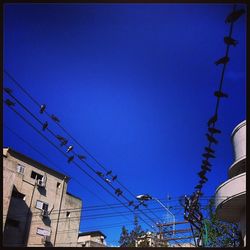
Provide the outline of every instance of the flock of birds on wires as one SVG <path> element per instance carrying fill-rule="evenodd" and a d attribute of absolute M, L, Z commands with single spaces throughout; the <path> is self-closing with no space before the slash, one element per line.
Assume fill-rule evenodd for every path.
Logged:
<path fill-rule="evenodd" d="M 206 173 L 211 171 L 212 165 L 209 160 L 215 157 L 215 151 L 212 145 L 214 144 L 218 144 L 218 141 L 215 137 L 216 134 L 220 134 L 222 132 L 214 126 L 218 120 L 218 109 L 221 98 L 227 98 L 229 94 L 222 92 L 222 87 L 225 70 L 226 66 L 229 61 L 228 53 L 230 46 L 236 46 L 238 42 L 232 36 L 233 25 L 246 11 L 243 9 L 236 10 L 236 6 L 234 6 L 234 10 L 226 17 L 225 23 L 230 24 L 230 30 L 229 35 L 224 37 L 224 42 L 226 45 L 226 55 L 215 62 L 216 65 L 223 65 L 220 83 L 219 86 L 219 90 L 215 91 L 214 95 L 217 99 L 217 101 L 214 115 L 208 120 L 208 131 L 206 135 L 208 141 L 208 145 L 204 148 L 205 152 L 202 154 L 203 160 L 202 158 L 201 171 L 197 174 L 200 178 L 199 183 L 195 187 L 196 191 L 189 197 L 185 195 L 184 215 L 184 219 L 190 222 L 192 228 L 192 225 L 198 232 L 198 237 L 197 244 L 198 246 L 202 236 L 203 222 L 203 217 L 199 201 L 200 197 L 204 194 L 201 191 L 203 186 L 208 180 Z"/>
<path fill-rule="evenodd" d="M 118 176 L 114 174 L 112 170 L 108 170 L 101 164 L 80 144 L 60 125 L 60 119 L 54 114 L 50 114 L 47 112 L 47 108 L 46 104 L 39 104 L 15 79 L 8 71 L 4 70 L 4 72 L 12 81 L 16 85 L 39 107 L 37 112 L 41 115 L 45 114 L 55 123 L 73 140 L 100 166 L 101 166 L 104 171 L 99 171 L 93 168 L 86 160 L 87 156 L 81 152 L 82 153 L 75 152 L 75 146 L 69 143 L 69 139 L 59 134 L 55 133 L 50 129 L 48 120 L 42 121 L 38 118 L 36 114 L 32 113 L 22 102 L 15 97 L 12 88 L 4 87 L 4 91 L 13 99 L 7 99 L 4 101 L 6 105 L 36 131 L 46 140 L 64 155 L 67 159 L 67 164 L 73 163 L 79 168 L 94 181 L 111 195 L 125 207 L 126 207 L 132 212 L 137 210 L 155 224 L 155 220 L 151 217 L 145 212 L 140 208 L 144 207 L 153 215 L 159 219 L 160 219 L 148 206 L 143 200 L 137 200 L 135 195 L 128 190 L 118 179 Z M 41 125 L 40 129 L 38 129 L 32 124 L 14 108 L 17 103 Z M 78 159 L 88 167 L 99 178 L 110 187 L 113 189 L 113 193 L 107 188 L 102 184 L 98 181 L 76 162 L 76 158 Z M 57 143 L 56 144 L 50 140 L 43 134 L 47 131 L 56 139 Z M 124 190 L 128 192 L 133 196 L 134 200 L 126 198 Z M 151 225 L 138 215 L 139 218 L 146 224 L 151 227 Z M 121 196 L 126 201 L 125 203 L 120 200 Z M 63 146 L 67 149 L 62 150 Z"/>
<path fill-rule="evenodd" d="M 102 165 L 84 148 L 60 125 L 60 119 L 54 114 L 48 114 L 46 104 L 40 104 L 17 82 L 11 74 L 4 70 L 4 73 L 30 98 L 38 107 L 37 111 L 41 116 L 45 114 L 65 132 L 67 136 L 55 133 L 50 128 L 48 120 L 42 121 L 33 113 L 20 101 L 13 95 L 13 90 L 4 86 L 4 90 L 12 99 L 5 99 L 5 104 L 50 143 L 60 151 L 66 158 L 69 165 L 73 163 L 105 190 L 119 201 L 123 206 L 128 208 L 131 211 L 138 210 L 146 217 L 155 223 L 155 221 L 139 208 L 145 207 L 152 213 L 143 200 L 137 200 L 135 195 L 130 192 L 125 186 L 121 184 L 117 175 L 112 173 L 113 171 L 107 169 Z M 201 208 L 199 200 L 202 195 L 203 195 L 201 191 L 203 186 L 208 180 L 206 173 L 211 171 L 212 164 L 209 161 L 209 159 L 215 158 L 215 151 L 211 145 L 219 143 L 215 136 L 216 134 L 220 134 L 222 132 L 214 126 L 218 120 L 218 111 L 219 103 L 221 98 L 227 98 L 228 94 L 222 92 L 222 86 L 225 69 L 229 59 L 228 54 L 230 46 L 236 46 L 238 42 L 232 37 L 232 33 L 233 23 L 245 12 L 244 9 L 235 10 L 235 6 L 233 12 L 228 15 L 225 22 L 231 25 L 229 35 L 224 37 L 224 41 L 227 47 L 226 51 L 226 55 L 215 62 L 216 65 L 223 65 L 222 74 L 219 89 L 213 93 L 217 100 L 216 108 L 214 114 L 208 121 L 208 130 L 206 134 L 208 145 L 204 148 L 205 152 L 202 154 L 203 160 L 202 159 L 201 171 L 197 174 L 200 178 L 199 184 L 195 186 L 196 191 L 189 197 L 185 195 L 184 218 L 199 231 L 201 237 L 203 224 L 202 223 L 203 217 L 200 210 Z M 38 129 L 32 124 L 14 108 L 17 103 L 39 123 L 40 123 L 40 129 Z M 77 163 L 76 159 L 83 163 L 100 179 L 114 191 L 112 193 Z M 88 163 L 86 153 L 102 168 L 102 171 L 95 169 Z M 68 137 L 69 137 L 85 151 L 85 153 L 75 151 L 75 145 L 71 144 Z M 57 143 L 52 142 L 44 135 L 46 130 L 52 135 Z M 125 190 L 133 196 L 133 199 L 128 199 L 125 194 Z M 120 197 L 124 199 L 125 203 L 120 200 Z M 141 218 L 144 222 L 150 226 L 145 220 Z"/>

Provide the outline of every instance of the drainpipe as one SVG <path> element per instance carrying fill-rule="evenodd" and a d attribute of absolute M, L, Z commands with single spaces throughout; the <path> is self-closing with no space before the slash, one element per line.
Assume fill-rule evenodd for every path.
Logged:
<path fill-rule="evenodd" d="M 27 226 L 27 224 L 29 217 L 29 216 L 31 212 L 31 207 L 34 195 L 34 193 L 36 186 L 37 183 L 36 182 L 37 180 L 35 179 L 35 183 L 33 189 L 30 202 L 28 209 L 28 211 L 26 217 L 25 228 L 24 233 L 24 242 L 26 246 L 28 245 L 29 235 L 30 235 L 30 231 L 28 232 L 26 232 L 28 224 Z M 25 239 L 25 237 L 26 237 L 28 238 Z"/>
<path fill-rule="evenodd" d="M 59 221 L 61 210 L 63 196 L 65 183 L 66 176 L 64 176 L 63 182 L 62 193 L 60 202 L 58 216 L 56 228 L 55 233 L 54 243 L 54 247 L 55 247 L 57 235 L 58 225 L 59 225 Z"/>

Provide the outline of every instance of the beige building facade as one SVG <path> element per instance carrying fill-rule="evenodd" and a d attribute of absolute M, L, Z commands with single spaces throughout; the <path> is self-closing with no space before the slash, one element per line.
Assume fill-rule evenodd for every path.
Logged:
<path fill-rule="evenodd" d="M 238 223 L 241 231 L 242 237 L 244 241 L 244 246 L 246 246 L 246 121 L 243 121 L 235 127 L 232 133 L 231 138 L 233 146 L 234 152 L 234 160 L 233 164 L 229 168 L 228 175 L 229 179 L 223 183 L 216 189 L 215 198 L 216 213 L 219 219 L 229 222 Z"/>
<path fill-rule="evenodd" d="M 98 231 L 92 231 L 90 232 L 83 232 L 79 233 L 78 238 L 78 247 L 106 247 L 105 237 L 106 239 L 106 237 L 102 232 Z"/>
<path fill-rule="evenodd" d="M 81 199 L 72 195 L 67 192 L 67 186 L 69 181 L 69 177 L 50 168 L 10 148 L 4 148 L 3 151 L 3 246 L 20 246 L 37 247 L 50 246 L 73 247 L 77 246 L 78 237 L 82 205 Z"/>

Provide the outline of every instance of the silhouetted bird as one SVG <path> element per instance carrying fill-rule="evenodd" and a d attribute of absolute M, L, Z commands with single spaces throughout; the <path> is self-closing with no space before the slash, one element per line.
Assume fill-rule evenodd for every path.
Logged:
<path fill-rule="evenodd" d="M 215 152 L 212 148 L 208 147 L 205 147 L 205 149 L 206 151 L 211 153 L 215 153 Z M 210 130 L 210 132 L 211 132 L 211 131 Z"/>
<path fill-rule="evenodd" d="M 138 209 L 139 208 L 139 204 L 135 206 L 134 209 Z"/>
<path fill-rule="evenodd" d="M 199 184 L 195 186 L 195 189 L 201 189 L 203 187 L 201 186 L 203 185 Z"/>
<path fill-rule="evenodd" d="M 127 204 L 130 206 L 134 204 L 134 201 L 131 201 Z"/>
<path fill-rule="evenodd" d="M 60 145 L 62 146 L 67 144 L 68 143 L 68 139 L 67 141 L 66 139 L 62 141 Z"/>
<path fill-rule="evenodd" d="M 227 64 L 229 61 L 229 57 L 225 56 L 219 59 L 215 62 L 216 65 L 223 64 Z"/>
<path fill-rule="evenodd" d="M 68 163 L 70 163 L 74 158 L 74 156 L 72 156 L 68 158 Z"/>
<path fill-rule="evenodd" d="M 211 144 L 212 143 L 213 143 L 217 144 L 218 142 L 215 138 L 207 133 L 206 134 L 207 138 Z"/>
<path fill-rule="evenodd" d="M 243 9 L 238 9 L 240 10 L 235 10 L 228 15 L 225 20 L 225 23 L 232 23 L 239 19 L 239 17 L 245 13 L 245 10 Z"/>
<path fill-rule="evenodd" d="M 227 98 L 228 96 L 229 95 L 220 91 L 216 91 L 215 90 L 214 95 L 219 98 L 223 97 Z"/>
<path fill-rule="evenodd" d="M 65 138 L 59 135 L 56 135 L 56 138 L 60 141 L 62 141 L 67 140 Z"/>
<path fill-rule="evenodd" d="M 204 184 L 206 181 L 203 179 L 199 181 L 200 184 Z"/>
<path fill-rule="evenodd" d="M 120 194 L 121 196 L 123 192 L 119 189 L 119 188 L 115 190 L 115 195 L 116 193 L 119 197 Z"/>
<path fill-rule="evenodd" d="M 213 134 L 219 133 L 218 134 L 222 132 L 218 129 L 210 127 L 209 129 L 208 127 L 209 132 L 211 132 Z"/>
<path fill-rule="evenodd" d="M 234 39 L 230 37 L 226 36 L 225 38 L 224 36 L 224 41 L 227 45 L 231 45 L 236 46 L 238 43 L 239 42 Z"/>
<path fill-rule="evenodd" d="M 204 157 L 207 158 L 215 158 L 215 156 L 210 153 L 205 153 L 201 155 Z"/>
<path fill-rule="evenodd" d="M 69 152 L 73 150 L 73 146 L 69 146 L 66 152 L 68 153 Z"/>
<path fill-rule="evenodd" d="M 209 127 L 216 122 L 218 118 L 216 113 L 215 115 L 211 117 L 208 121 L 208 125 Z"/>
<path fill-rule="evenodd" d="M 40 112 L 41 114 L 45 111 L 46 105 L 44 104 L 43 103 L 40 107 Z"/>
<path fill-rule="evenodd" d="M 4 90 L 6 93 L 11 94 L 12 92 L 13 91 L 9 88 L 5 87 Z"/>
<path fill-rule="evenodd" d="M 112 177 L 112 181 L 115 181 L 117 179 L 117 175 L 116 175 Z"/>
<path fill-rule="evenodd" d="M 209 160 L 202 160 L 202 163 L 208 166 L 212 166 L 210 162 L 207 161 Z"/>
<path fill-rule="evenodd" d="M 104 175 L 104 174 L 98 171 L 95 172 L 101 177 L 105 176 Z"/>
<path fill-rule="evenodd" d="M 8 99 L 6 99 L 5 102 L 8 106 L 15 106 L 15 103 L 11 101 Z"/>
<path fill-rule="evenodd" d="M 209 180 L 205 177 L 207 176 L 204 176 L 200 178 L 204 179 L 203 180 L 207 181 Z"/>
<path fill-rule="evenodd" d="M 55 121 L 56 122 L 60 122 L 59 118 L 58 118 L 54 115 L 52 113 L 51 118 L 51 119 Z"/>
<path fill-rule="evenodd" d="M 43 128 L 43 132 L 48 126 L 48 122 L 46 121 L 43 125 L 42 130 Z"/>
<path fill-rule="evenodd" d="M 206 172 L 203 170 L 199 172 L 198 175 L 201 179 L 204 175 L 205 177 Z"/>
<path fill-rule="evenodd" d="M 211 171 L 211 167 L 210 169 L 207 165 L 202 165 L 201 167 L 202 169 L 210 172 Z"/>
<path fill-rule="evenodd" d="M 77 155 L 80 160 L 83 160 L 87 158 L 83 155 Z"/>
<path fill-rule="evenodd" d="M 110 171 L 107 172 L 106 175 L 111 175 L 112 173 L 111 169 Z"/>

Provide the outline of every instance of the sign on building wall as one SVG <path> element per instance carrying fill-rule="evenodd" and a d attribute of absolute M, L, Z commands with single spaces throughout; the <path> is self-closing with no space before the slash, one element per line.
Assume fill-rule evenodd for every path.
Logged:
<path fill-rule="evenodd" d="M 50 231 L 47 230 L 42 228 L 37 228 L 37 232 L 35 232 L 39 235 L 46 236 L 50 236 Z"/>

